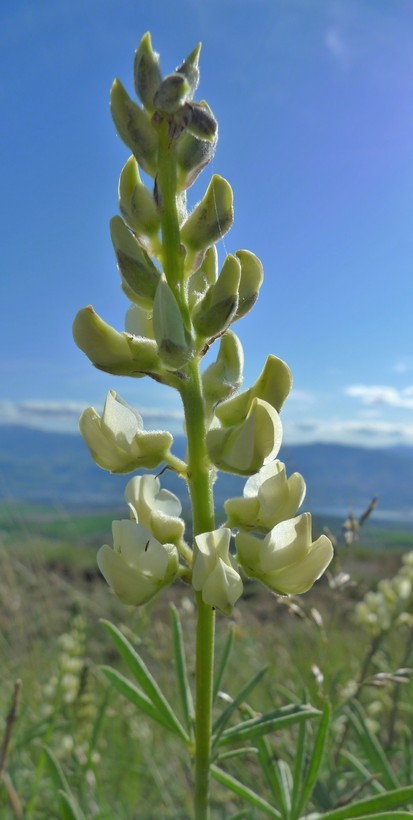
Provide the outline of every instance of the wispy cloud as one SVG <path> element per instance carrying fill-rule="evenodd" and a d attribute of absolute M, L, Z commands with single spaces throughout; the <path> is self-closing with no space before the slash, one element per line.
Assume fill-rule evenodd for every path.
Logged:
<path fill-rule="evenodd" d="M 345 388 L 345 394 L 351 397 L 360 399 L 364 405 L 378 405 L 396 408 L 413 409 L 413 386 L 408 386 L 400 390 L 391 386 L 379 385 L 368 386 L 366 385 L 351 385 Z"/>
<path fill-rule="evenodd" d="M 369 419 L 359 419 L 335 420 L 329 421 L 317 419 L 310 419 L 303 422 L 285 422 L 284 427 L 286 444 L 319 442 L 340 443 L 344 445 L 352 445 L 372 447 L 383 447 L 398 444 L 413 445 L 413 423 L 398 424 L 391 422 Z"/>
<path fill-rule="evenodd" d="M 324 43 L 327 50 L 334 59 L 342 68 L 346 68 L 350 62 L 350 51 L 347 43 L 345 42 L 343 34 L 341 30 L 338 26 L 330 26 L 325 33 Z"/>

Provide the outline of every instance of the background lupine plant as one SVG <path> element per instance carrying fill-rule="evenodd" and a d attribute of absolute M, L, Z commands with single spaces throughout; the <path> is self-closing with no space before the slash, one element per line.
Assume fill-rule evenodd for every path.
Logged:
<path fill-rule="evenodd" d="M 260 260 L 251 252 L 243 249 L 228 255 L 220 266 L 215 245 L 233 224 L 233 196 L 229 182 L 214 173 L 200 202 L 188 213 L 187 190 L 214 156 L 218 128 L 208 103 L 193 101 L 199 78 L 199 45 L 174 72 L 162 77 L 158 56 L 153 50 L 149 33 L 144 35 L 136 53 L 134 65 L 134 86 L 141 105 L 131 99 L 118 79 L 111 88 L 111 110 L 117 133 L 132 153 L 121 172 L 119 184 L 119 215 L 112 218 L 110 230 L 123 290 L 129 301 L 124 330 L 115 330 L 88 305 L 77 314 L 73 328 L 75 342 L 99 370 L 138 379 L 146 376 L 178 391 L 184 407 L 187 454 L 183 461 L 173 453 L 173 436 L 165 431 L 145 431 L 140 415 L 113 391 L 109 392 L 101 415 L 92 407 L 84 411 L 80 420 L 80 431 L 97 465 L 112 473 L 131 473 L 140 469 L 171 468 L 187 483 L 192 507 L 193 544 L 186 542 L 179 498 L 162 488 L 157 475 L 134 476 L 126 486 L 125 499 L 128 510 L 124 520 L 113 522 L 113 544 L 100 547 L 98 564 L 111 589 L 124 604 L 142 605 L 178 578 L 192 585 L 197 605 L 195 700 L 188 677 L 181 628 L 176 609 L 173 613 L 173 642 L 182 717 L 178 715 L 125 635 L 107 621 L 104 625 L 135 676 L 132 682 L 108 666 L 103 670 L 115 688 L 147 714 L 183 741 L 194 764 L 194 817 L 209 818 L 210 775 L 262 812 L 274 817 L 301 817 L 315 784 L 327 732 L 328 710 L 327 705 L 315 743 L 314 761 L 306 772 L 303 746 L 291 806 L 280 810 L 227 773 L 219 764 L 224 755 L 245 753 L 244 742 L 254 740 L 262 767 L 265 761 L 266 735 L 296 722 L 301 728 L 319 713 L 307 704 L 293 704 L 266 715 L 243 711 L 240 722 L 230 725 L 240 704 L 263 676 L 260 670 L 213 721 L 213 705 L 225 665 L 225 652 L 214 678 L 214 627 L 215 609 L 228 616 L 243 592 L 244 576 L 256 578 L 278 596 L 306 592 L 327 568 L 333 556 L 332 544 L 325 534 L 312 541 L 310 513 L 296 515 L 305 495 L 304 479 L 296 473 L 287 478 L 285 467 L 277 458 L 283 436 L 279 413 L 293 382 L 287 364 L 270 354 L 255 384 L 240 393 L 244 360 L 241 343 L 231 327 L 255 305 L 264 276 Z M 243 497 L 226 500 L 227 522 L 216 529 L 212 486 L 219 470 L 247 477 Z M 202 359 L 216 342 L 216 360 L 205 369 Z M 274 767 L 273 784 L 279 775 Z"/>

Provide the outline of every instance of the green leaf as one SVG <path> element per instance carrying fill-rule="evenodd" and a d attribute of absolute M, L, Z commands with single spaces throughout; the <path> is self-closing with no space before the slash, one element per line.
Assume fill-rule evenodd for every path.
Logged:
<path fill-rule="evenodd" d="M 193 732 L 195 716 L 195 712 L 191 689 L 188 678 L 187 671 L 185 652 L 181 623 L 178 611 L 174 605 L 171 605 L 173 644 L 174 648 L 175 666 L 178 688 L 181 700 L 186 725 L 190 736 Z"/>
<path fill-rule="evenodd" d="M 323 820 L 352 820 L 354 818 L 375 817 L 389 818 L 388 812 L 392 809 L 410 802 L 413 800 L 413 786 L 397 789 L 358 801 L 342 808 L 330 811 L 322 815 Z M 400 816 L 411 816 L 411 814 L 403 812 L 397 813 L 392 812 L 390 816 L 393 818 L 398 814 Z"/>
<path fill-rule="evenodd" d="M 257 740 L 257 745 L 259 749 L 259 760 L 261 768 L 274 797 L 278 804 L 282 812 L 283 817 L 287 816 L 287 807 L 285 803 L 285 797 L 283 787 L 280 778 L 280 774 L 273 751 L 267 737 L 262 737 Z"/>
<path fill-rule="evenodd" d="M 257 747 L 249 746 L 247 747 L 242 747 L 230 750 L 222 753 L 217 756 L 217 761 L 221 762 L 221 761 L 243 756 L 250 754 L 256 755 L 259 751 Z"/>
<path fill-rule="evenodd" d="M 294 757 L 293 780 L 292 799 L 292 817 L 298 817 L 299 813 L 297 808 L 300 796 L 306 760 L 307 734 L 307 722 L 302 722 L 299 727 L 297 740 Z"/>
<path fill-rule="evenodd" d="M 286 727 L 314 717 L 321 713 L 312 707 L 308 706 L 289 705 L 282 708 L 238 724 L 224 731 L 219 741 L 220 745 L 227 745 L 231 743 L 235 740 L 238 742 L 251 739 L 265 735 L 271 732 L 280 731 Z"/>
<path fill-rule="evenodd" d="M 378 740 L 367 726 L 361 706 L 354 701 L 352 706 L 345 711 L 359 742 L 374 772 L 380 773 L 383 784 L 388 790 L 397 788 L 400 784 L 391 768 L 385 753 Z"/>
<path fill-rule="evenodd" d="M 323 715 L 319 725 L 310 759 L 310 763 L 302 788 L 297 805 L 295 808 L 294 817 L 299 817 L 310 799 L 315 786 L 322 761 L 327 740 L 331 714 L 331 707 L 328 701 L 324 708 Z"/>
<path fill-rule="evenodd" d="M 223 785 L 261 811 L 268 816 L 281 818 L 281 814 L 265 800 L 248 787 L 243 785 L 241 782 L 215 765 L 211 765 L 211 773 L 212 777 Z"/>
<path fill-rule="evenodd" d="M 85 820 L 84 814 L 79 807 L 73 795 L 68 782 L 58 761 L 49 747 L 42 746 L 48 768 L 56 790 L 59 794 L 63 814 L 62 815 L 63 820 Z"/>
<path fill-rule="evenodd" d="M 171 728 L 177 732 L 183 740 L 188 741 L 188 736 L 174 712 L 159 687 L 157 683 L 144 662 L 136 651 L 119 629 L 107 620 L 102 619 L 101 622 L 106 630 L 111 636 L 118 650 L 128 665 L 137 681 L 156 709 L 164 718 Z"/>
<path fill-rule="evenodd" d="M 160 713 L 146 695 L 143 694 L 135 685 L 119 672 L 111 667 L 102 665 L 101 670 L 109 681 L 116 689 L 119 693 L 125 697 L 139 709 L 151 718 L 170 730 L 175 731 L 174 727 L 172 727 L 169 721 L 165 719 L 164 715 Z"/>
<path fill-rule="evenodd" d="M 222 680 L 224 675 L 231 651 L 234 637 L 234 630 L 231 628 L 227 635 L 214 678 L 213 693 L 213 702 L 215 702 L 218 693 L 221 687 Z"/>
<path fill-rule="evenodd" d="M 361 775 L 364 780 L 369 781 L 370 779 L 370 784 L 371 788 L 375 789 L 378 793 L 382 793 L 386 791 L 385 787 L 376 779 L 371 780 L 371 773 L 367 767 L 354 755 L 346 750 L 341 750 L 341 756 L 344 757 L 358 774 Z"/>
<path fill-rule="evenodd" d="M 216 720 L 213 727 L 213 746 L 216 746 L 226 725 L 234 712 L 250 693 L 257 685 L 267 671 L 267 667 L 263 667 L 242 687 L 236 696 L 223 710 Z"/>

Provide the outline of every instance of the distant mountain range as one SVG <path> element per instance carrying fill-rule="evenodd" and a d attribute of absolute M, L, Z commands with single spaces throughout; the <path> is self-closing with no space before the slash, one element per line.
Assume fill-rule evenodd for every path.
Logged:
<path fill-rule="evenodd" d="M 68 506 L 123 506 L 123 488 L 130 476 L 112 476 L 95 465 L 80 435 L 51 433 L 24 427 L 0 426 L 0 499 L 34 503 L 61 503 Z M 280 453 L 281 460 L 285 462 L 288 475 L 295 471 L 302 473 L 307 483 L 306 508 L 312 511 L 341 515 L 351 506 L 356 512 L 367 506 L 373 496 L 379 496 L 378 514 L 413 519 L 413 447 L 374 449 L 319 443 L 318 444 L 285 446 Z M 244 479 L 222 473 L 215 485 L 216 500 L 220 506 L 227 497 L 242 494 Z M 162 485 L 182 495 L 182 482 L 169 470 L 162 477 Z M 173 451 L 183 458 L 185 445 L 184 438 L 176 438 Z"/>

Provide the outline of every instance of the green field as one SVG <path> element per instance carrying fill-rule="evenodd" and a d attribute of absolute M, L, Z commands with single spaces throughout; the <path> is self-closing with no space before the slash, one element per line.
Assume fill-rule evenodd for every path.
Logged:
<path fill-rule="evenodd" d="M 175 700 L 169 605 L 173 601 L 180 613 L 188 646 L 192 646 L 195 618 L 190 589 L 178 582 L 147 607 L 136 611 L 123 606 L 113 597 L 96 570 L 96 547 L 110 538 L 111 521 L 124 513 L 2 504 L 0 508 L 0 644 L 1 662 L 0 716 L 7 717 L 15 679 L 22 679 L 21 703 L 10 746 L 7 767 L 8 782 L 0 784 L 0 816 L 6 820 L 17 816 L 10 787 L 15 791 L 24 818 L 64 817 L 59 811 L 55 776 L 42 746 L 50 747 L 84 816 L 119 820 L 191 817 L 191 775 L 180 747 L 110 687 L 98 667 L 107 662 L 127 673 L 98 619 L 105 617 L 118 624 L 141 653 L 174 704 Z M 270 595 L 264 588 L 252 581 L 231 619 L 218 617 L 218 655 L 230 627 L 234 632 L 234 649 L 223 683 L 224 692 L 231 695 L 264 664 L 269 669 L 249 701 L 254 710 L 272 709 L 305 696 L 317 709 L 330 697 L 334 716 L 329 749 L 314 796 L 313 812 L 350 799 L 353 791 L 367 797 L 383 787 L 381 775 L 372 769 L 367 750 L 351 725 L 346 732 L 346 743 L 340 751 L 346 704 L 357 702 L 365 709 L 371 729 L 400 785 L 407 785 L 412 777 L 411 746 L 413 683 L 391 679 L 379 687 L 377 675 L 411 665 L 412 640 L 404 627 L 389 631 L 372 653 L 372 638 L 353 621 L 355 603 L 382 578 L 391 578 L 399 568 L 402 553 L 412 548 L 411 532 L 369 525 L 362 531 L 360 540 L 350 547 L 340 546 L 330 576 L 345 571 L 352 579 L 341 589 L 333 589 L 324 577 L 307 595 L 286 599 Z M 260 818 L 264 815 L 218 784 L 214 785 L 212 818 L 227 818 L 244 809 L 243 817 Z M 252 753 L 226 763 L 227 772 L 240 777 L 271 800 L 271 794 Z M 272 755 L 291 764 L 296 734 L 295 727 L 271 738 Z M 67 688 L 65 666 L 68 652 L 78 676 L 76 692 Z M 317 519 L 315 531 L 327 523 L 332 532 L 340 531 L 340 521 Z M 192 652 L 188 654 L 189 675 L 193 677 Z"/>

